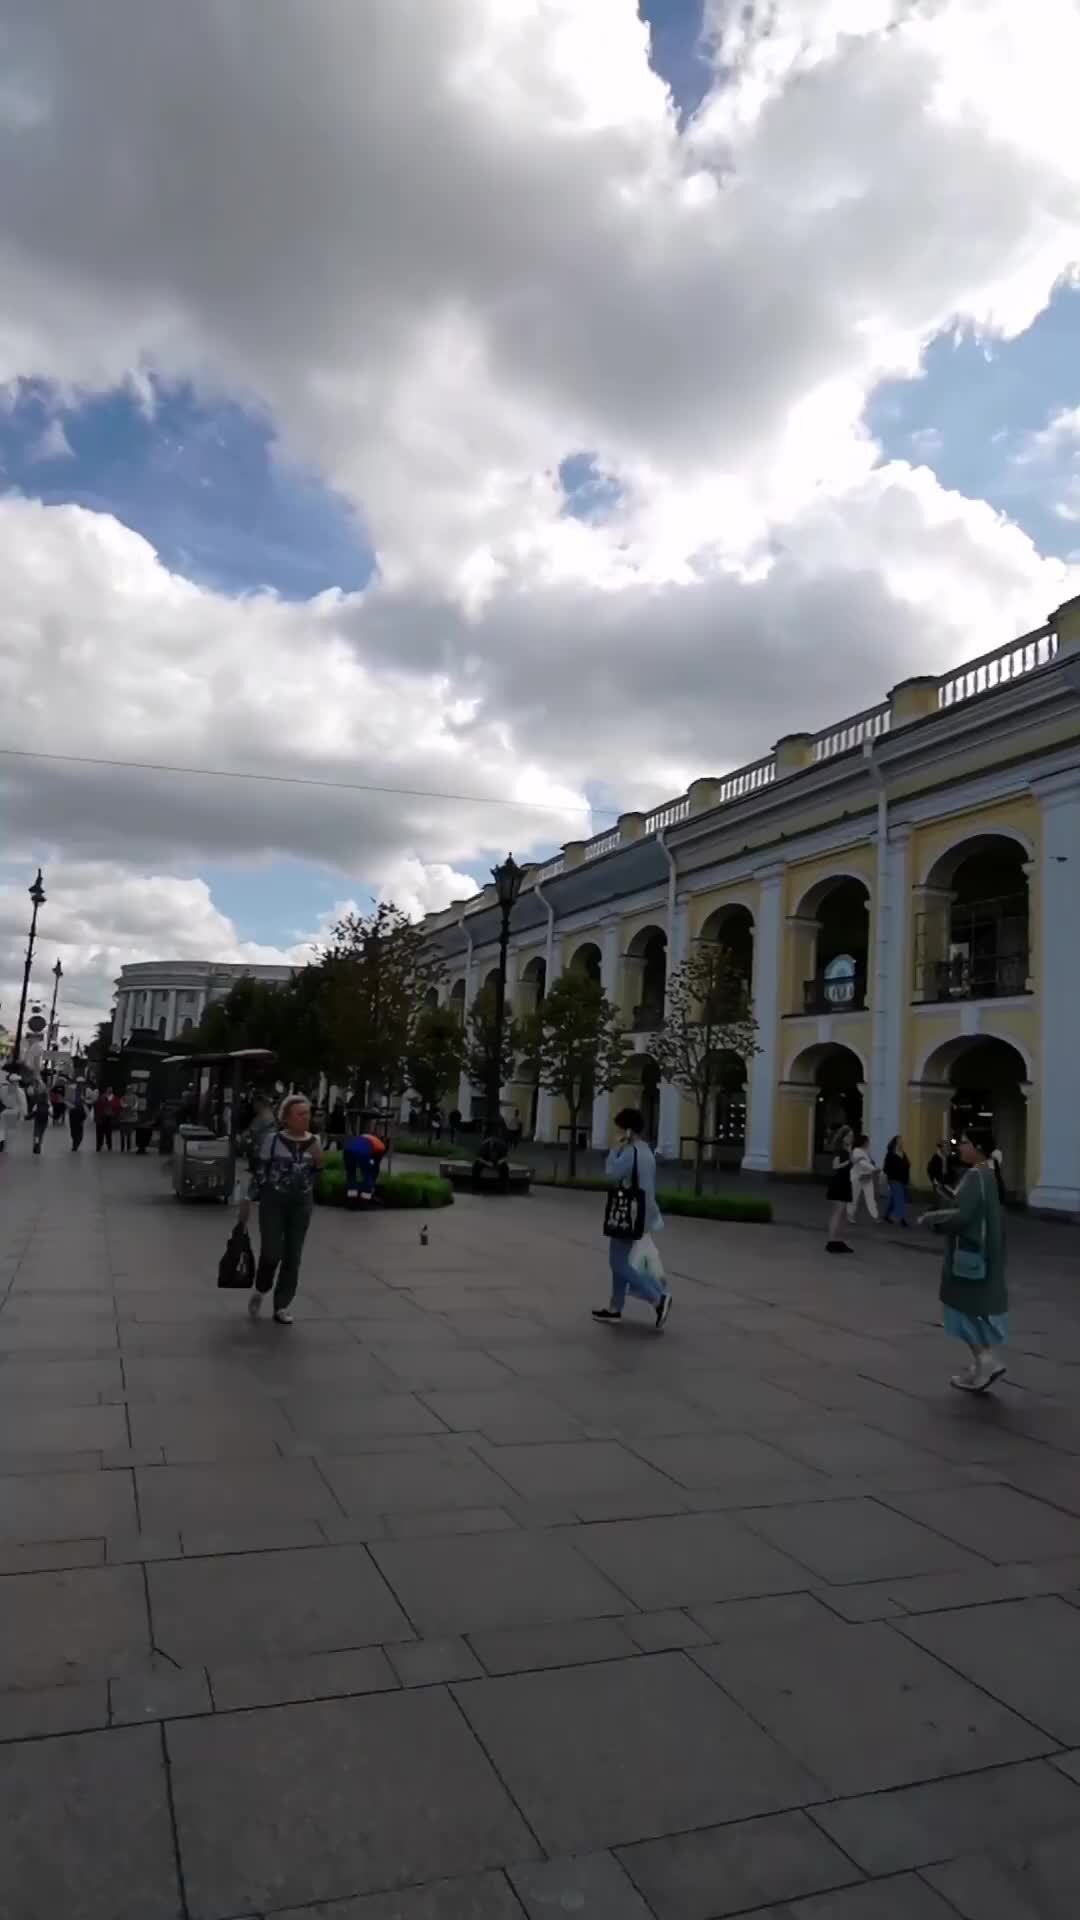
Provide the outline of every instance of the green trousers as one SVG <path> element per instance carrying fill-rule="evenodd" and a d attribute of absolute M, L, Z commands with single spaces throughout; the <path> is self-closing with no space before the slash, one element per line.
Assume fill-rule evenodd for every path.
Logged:
<path fill-rule="evenodd" d="M 311 1193 L 305 1190 L 270 1189 L 263 1194 L 259 1202 L 260 1251 L 256 1277 L 256 1288 L 262 1295 L 274 1288 L 273 1312 L 282 1311 L 290 1305 L 297 1291 L 302 1252 L 311 1218 L 313 1204 Z"/>

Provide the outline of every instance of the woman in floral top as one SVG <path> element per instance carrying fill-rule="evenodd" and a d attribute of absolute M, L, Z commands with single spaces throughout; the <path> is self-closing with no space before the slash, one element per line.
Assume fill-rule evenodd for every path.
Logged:
<path fill-rule="evenodd" d="M 273 1319 L 280 1324 L 292 1324 L 289 1307 L 297 1291 L 301 1256 L 312 1213 L 315 1180 L 322 1163 L 322 1149 L 310 1130 L 311 1106 L 305 1095 L 288 1094 L 280 1105 L 277 1129 L 268 1129 L 261 1137 L 251 1183 L 251 1197 L 259 1203 L 260 1250 L 255 1287 L 247 1307 L 252 1320 L 260 1315 L 263 1297 L 273 1288 Z"/>

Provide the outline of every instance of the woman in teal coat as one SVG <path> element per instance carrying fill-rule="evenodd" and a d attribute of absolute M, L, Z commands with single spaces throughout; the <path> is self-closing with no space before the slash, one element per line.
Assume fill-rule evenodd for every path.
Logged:
<path fill-rule="evenodd" d="M 951 1385 L 965 1392 L 982 1393 L 1007 1371 L 998 1353 L 1007 1336 L 1007 1296 L 1003 1223 L 997 1184 L 984 1148 L 965 1134 L 959 1145 L 960 1158 L 967 1170 L 957 1190 L 955 1207 L 924 1214 L 922 1222 L 946 1233 L 947 1239 L 939 1296 L 942 1303 L 945 1331 L 966 1343 L 972 1354 L 972 1366 L 951 1377 Z"/>

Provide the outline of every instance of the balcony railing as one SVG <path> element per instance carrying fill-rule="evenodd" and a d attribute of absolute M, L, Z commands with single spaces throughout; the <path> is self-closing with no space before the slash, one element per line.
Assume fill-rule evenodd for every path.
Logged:
<path fill-rule="evenodd" d="M 924 963 L 921 980 L 916 980 L 916 997 L 924 1002 L 937 1003 L 1021 996 L 1029 991 L 1029 953 L 1025 950 L 1007 955 L 955 956 L 946 960 Z"/>
<path fill-rule="evenodd" d="M 803 1013 L 823 1015 L 835 1014 L 865 1009 L 867 1002 L 867 983 L 865 971 L 858 970 L 852 975 L 828 977 L 822 972 L 803 983 Z"/>

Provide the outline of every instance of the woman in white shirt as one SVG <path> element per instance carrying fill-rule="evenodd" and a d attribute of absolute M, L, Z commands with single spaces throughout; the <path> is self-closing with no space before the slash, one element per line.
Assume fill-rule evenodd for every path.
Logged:
<path fill-rule="evenodd" d="M 861 1134 L 856 1137 L 851 1156 L 851 1199 L 848 1209 L 848 1219 L 853 1225 L 857 1217 L 860 1201 L 864 1203 L 869 1216 L 876 1220 L 878 1216 L 876 1189 L 878 1169 L 869 1152 L 869 1139 L 867 1135 Z"/>

